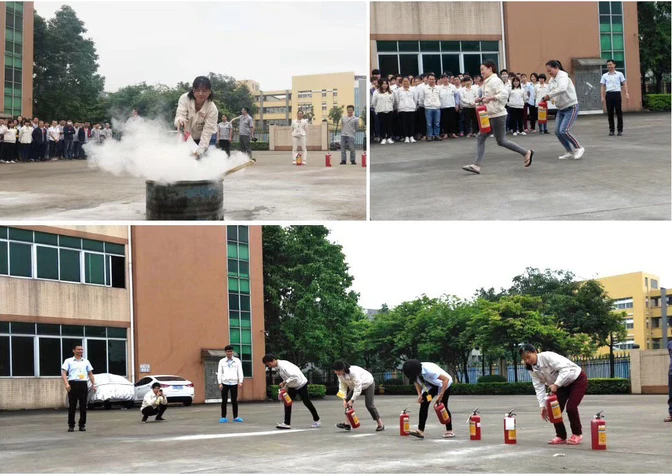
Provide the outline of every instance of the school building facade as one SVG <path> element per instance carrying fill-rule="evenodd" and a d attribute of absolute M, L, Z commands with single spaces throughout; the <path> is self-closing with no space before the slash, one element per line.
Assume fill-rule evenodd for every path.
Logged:
<path fill-rule="evenodd" d="M 370 69 L 380 69 L 382 74 L 397 73 L 407 76 L 433 71 L 436 75 L 444 72 L 478 74 L 481 61 L 492 59 L 499 70 L 504 69 L 529 75 L 533 72 L 546 73 L 545 63 L 551 59 L 560 60 L 574 81 L 582 113 L 601 113 L 600 82 L 601 76 L 606 70 L 606 60 L 612 58 L 628 80 L 630 100 L 622 102 L 625 111 L 641 110 L 640 68 L 637 11 L 636 2 L 487 2 L 371 2 Z"/>
<path fill-rule="evenodd" d="M 240 400 L 263 400 L 266 396 L 266 376 L 261 357 L 265 354 L 261 227 L 233 226 L 59 226 L 22 226 L 0 227 L 0 406 L 0 410 L 64 407 L 65 393 L 60 375 L 61 362 L 72 355 L 72 344 L 84 345 L 84 356 L 92 362 L 94 373 L 115 373 L 135 383 L 149 374 L 175 374 L 192 381 L 195 387 L 195 403 L 220 400 L 215 375 L 218 359 L 224 356 L 224 347 L 231 343 L 243 364 L 245 380 Z"/>
<path fill-rule="evenodd" d="M 0 2 L 0 45 L 3 49 L 0 55 L 0 70 L 4 71 L 4 94 L 0 95 L 0 112 L 3 117 L 16 117 L 20 115 L 24 117 L 32 117 L 33 111 L 33 67 L 34 45 L 34 2 Z"/>

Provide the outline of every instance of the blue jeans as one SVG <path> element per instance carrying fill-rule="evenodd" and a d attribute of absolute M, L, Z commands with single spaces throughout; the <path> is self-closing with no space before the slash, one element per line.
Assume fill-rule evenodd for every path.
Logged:
<path fill-rule="evenodd" d="M 427 125 L 427 137 L 430 138 L 434 137 L 438 137 L 440 133 L 440 109 L 427 109 L 425 110 Z"/>
<path fill-rule="evenodd" d="M 73 155 L 74 143 L 72 139 L 65 139 L 64 142 L 64 158 L 71 159 L 73 158 Z"/>
<path fill-rule="evenodd" d="M 579 108 L 578 104 L 562 110 L 557 110 L 556 121 L 556 127 L 555 134 L 565 149 L 569 152 L 576 149 L 581 148 L 581 146 L 574 136 L 570 132 L 570 130 L 578 116 Z"/>

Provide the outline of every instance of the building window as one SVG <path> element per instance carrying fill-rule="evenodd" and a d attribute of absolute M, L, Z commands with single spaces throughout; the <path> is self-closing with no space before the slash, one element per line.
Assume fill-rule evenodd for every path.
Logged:
<path fill-rule="evenodd" d="M 659 295 L 658 297 L 652 297 L 652 308 L 654 308 L 661 307 L 662 299 Z M 667 305 L 672 307 L 672 295 L 666 295 Z"/>
<path fill-rule="evenodd" d="M 633 349 L 635 342 L 634 340 L 627 340 L 627 341 L 614 344 L 614 349 L 623 351 L 624 350 L 629 350 Z"/>
<path fill-rule="evenodd" d="M 333 91 L 333 96 L 335 99 L 338 95 L 338 91 L 339 90 L 335 89 Z"/>
<path fill-rule="evenodd" d="M 312 91 L 298 91 L 298 98 L 299 100 L 304 99 L 312 99 Z"/>
<path fill-rule="evenodd" d="M 603 73 L 607 73 L 606 60 L 613 59 L 616 64 L 616 69 L 625 75 L 625 61 L 623 19 L 623 7 L 622 2 L 599 2 L 600 43 L 601 49 L 601 57 L 604 61 L 602 68 Z"/>
<path fill-rule="evenodd" d="M 243 372 L 245 377 L 252 377 L 252 324 L 250 271 L 249 226 L 227 226 L 227 262 L 228 284 L 230 343 L 234 348 L 243 365 Z"/>
<path fill-rule="evenodd" d="M 285 114 L 289 111 L 287 107 L 266 107 L 264 108 L 263 109 L 263 113 L 266 114 Z"/>
<path fill-rule="evenodd" d="M 634 329 L 634 320 L 633 318 L 629 318 L 625 320 L 625 326 L 627 330 L 630 330 Z"/>
<path fill-rule="evenodd" d="M 14 116 L 21 115 L 22 97 L 23 23 L 23 6 L 22 2 L 6 2 L 6 11 L 5 52 L 4 113 Z"/>
<path fill-rule="evenodd" d="M 327 105 L 324 101 L 322 104 L 322 112 L 327 112 Z"/>
<path fill-rule="evenodd" d="M 123 376 L 127 375 L 126 353 L 127 337 L 127 328 L 45 324 L 10 322 L 0 322 L 0 377 L 60 377 L 62 361 L 72 356 L 72 345 L 79 344 L 84 346 L 84 357 L 90 361 L 94 369 L 94 373 L 111 373 Z"/>
<path fill-rule="evenodd" d="M 456 75 L 461 72 L 472 74 L 480 74 L 480 63 L 487 59 L 492 59 L 496 65 L 496 69 L 499 69 L 499 41 L 377 41 L 379 69 L 384 77 L 391 73 L 405 76 L 433 72 L 438 75 L 444 72 L 450 72 Z"/>
<path fill-rule="evenodd" d="M 95 285 L 120 288 L 126 288 L 125 273 L 125 246 L 106 242 L 12 228 L 0 227 L 0 275 L 23 278 L 28 278 Z"/>
<path fill-rule="evenodd" d="M 621 310 L 632 309 L 634 305 L 632 297 L 628 297 L 630 298 L 619 299 L 614 301 L 614 307 L 612 307 L 616 310 Z"/>
<path fill-rule="evenodd" d="M 654 279 L 651 279 L 651 289 L 655 289 L 654 290 L 659 288 L 658 285 L 658 281 Z"/>

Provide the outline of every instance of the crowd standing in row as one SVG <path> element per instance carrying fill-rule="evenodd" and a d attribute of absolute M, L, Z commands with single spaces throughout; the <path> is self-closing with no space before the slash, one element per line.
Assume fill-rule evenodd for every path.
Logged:
<path fill-rule="evenodd" d="M 48 122 L 40 120 L 37 116 L 31 120 L 20 117 L 16 119 L 0 119 L 0 163 L 28 162 L 82 159 L 87 159 L 83 146 L 89 142 L 100 144 L 113 137 L 113 133 L 109 123 L 102 125 L 98 123 L 93 126 L 88 122 L 74 122 L 65 120 Z"/>

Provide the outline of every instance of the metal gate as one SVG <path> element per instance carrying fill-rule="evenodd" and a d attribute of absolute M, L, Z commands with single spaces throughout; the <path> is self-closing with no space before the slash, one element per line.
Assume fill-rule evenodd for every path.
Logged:
<path fill-rule="evenodd" d="M 204 360 L 205 378 L 205 398 L 206 402 L 210 402 L 221 401 L 221 393 L 218 386 L 216 376 L 219 360 L 220 359 L 209 358 Z"/>
<path fill-rule="evenodd" d="M 600 84 L 602 73 L 602 68 L 603 59 L 573 59 L 574 73 L 574 82 L 577 94 L 577 98 L 579 103 L 580 113 L 603 113 L 603 108 L 601 100 Z"/>

